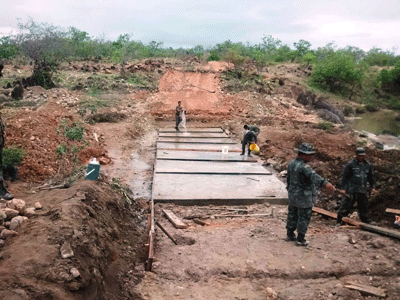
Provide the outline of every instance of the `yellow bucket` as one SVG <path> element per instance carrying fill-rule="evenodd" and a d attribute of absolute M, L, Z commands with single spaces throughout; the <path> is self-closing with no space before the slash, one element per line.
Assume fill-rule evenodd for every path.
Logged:
<path fill-rule="evenodd" d="M 260 149 L 259 148 L 257 144 L 253 143 L 252 143 L 249 148 L 250 148 L 250 150 L 255 152 L 258 153 Z"/>

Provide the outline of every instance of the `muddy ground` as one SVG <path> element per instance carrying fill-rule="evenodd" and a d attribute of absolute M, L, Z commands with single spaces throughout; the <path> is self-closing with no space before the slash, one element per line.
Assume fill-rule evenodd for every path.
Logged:
<path fill-rule="evenodd" d="M 187 110 L 187 121 L 190 126 L 221 127 L 239 141 L 245 124 L 257 124 L 260 128 L 260 160 L 278 173 L 285 170 L 287 164 L 295 155 L 293 148 L 301 142 L 311 142 L 319 151 L 312 166 L 334 184 L 338 184 L 343 164 L 351 159 L 357 145 L 366 144 L 368 157 L 378 172 L 378 194 L 371 196 L 371 217 L 382 226 L 393 227 L 394 216 L 384 213 L 385 207 L 400 208 L 398 170 L 399 151 L 394 150 L 382 152 L 350 130 L 347 125 L 337 125 L 328 130 L 319 129 L 320 118 L 309 108 L 296 102 L 299 93 L 305 90 L 304 83 L 310 71 L 302 66 L 291 64 L 269 67 L 262 75 L 267 88 L 234 92 L 221 71 L 232 66 L 215 62 L 207 64 L 194 61 L 157 61 L 133 63 L 124 70 L 155 82 L 150 89 L 138 89 L 121 76 L 119 66 L 89 63 L 65 65 L 59 74 L 59 87 L 48 91 L 35 86 L 24 90 L 24 99 L 2 103 L 2 115 L 7 131 L 6 145 L 15 145 L 24 149 L 25 155 L 17 182 L 7 182 L 9 191 L 26 202 L 29 208 L 39 201 L 43 207 L 16 229 L 18 235 L 6 239 L 0 251 L 0 298 L 9 299 L 346 299 L 379 299 L 345 287 L 348 280 L 384 289 L 388 299 L 398 299 L 400 295 L 398 241 L 374 234 L 347 228 L 336 228 L 334 221 L 314 215 L 308 235 L 311 246 L 305 249 L 283 241 L 285 234 L 286 207 L 262 204 L 234 208 L 268 215 L 260 218 L 213 218 L 214 212 L 226 213 L 230 207 L 184 207 L 156 204 L 156 217 L 179 242 L 176 246 L 158 229 L 156 241 L 156 257 L 152 272 L 144 272 L 148 203 L 150 199 L 157 128 L 172 124 L 174 108 L 179 99 Z M 164 205 L 191 224 L 188 229 L 175 230 L 160 213 Z M 101 161 L 101 175 L 98 181 L 84 180 L 85 166 L 93 156 Z M 11 81 L 30 74 L 30 67 L 5 65 L 3 80 Z M 74 123 L 85 128 L 82 140 L 69 140 L 61 131 Z M 334 211 L 338 198 L 321 193 L 318 206 Z M 69 242 L 74 253 L 72 258 L 62 259 L 59 248 Z M 208 225 L 203 226 L 193 223 L 190 215 L 204 215 Z M 60 152 L 59 145 L 65 145 L 65 153 Z"/>

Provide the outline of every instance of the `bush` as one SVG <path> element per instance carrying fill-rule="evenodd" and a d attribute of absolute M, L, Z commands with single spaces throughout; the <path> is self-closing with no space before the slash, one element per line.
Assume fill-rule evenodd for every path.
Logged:
<path fill-rule="evenodd" d="M 356 63 L 353 56 L 344 52 L 338 51 L 328 55 L 316 64 L 311 79 L 314 84 L 323 89 L 326 89 L 334 93 L 338 93 L 346 95 L 351 91 L 356 84 L 361 84 L 364 77 L 365 65 Z"/>
<path fill-rule="evenodd" d="M 329 130 L 333 128 L 333 124 L 330 122 L 320 122 L 319 124 L 318 122 L 317 128 L 320 129 L 325 130 Z"/>
<path fill-rule="evenodd" d="M 343 113 L 345 116 L 349 116 L 353 114 L 354 114 L 354 110 L 352 106 L 348 105 L 346 105 L 343 109 Z"/>
<path fill-rule="evenodd" d="M 84 128 L 76 125 L 77 124 L 73 124 L 73 127 L 65 129 L 64 136 L 71 140 L 76 140 L 81 141 L 83 138 Z"/>
<path fill-rule="evenodd" d="M 66 154 L 68 150 L 66 145 L 65 144 L 61 144 L 59 145 L 58 145 L 56 149 L 56 153 L 60 155 L 61 156 L 65 155 Z"/>
<path fill-rule="evenodd" d="M 10 146 L 12 147 L 8 147 L 3 150 L 2 161 L 3 166 L 15 166 L 20 165 L 23 159 L 24 155 L 23 149 L 20 148 L 15 146 Z"/>

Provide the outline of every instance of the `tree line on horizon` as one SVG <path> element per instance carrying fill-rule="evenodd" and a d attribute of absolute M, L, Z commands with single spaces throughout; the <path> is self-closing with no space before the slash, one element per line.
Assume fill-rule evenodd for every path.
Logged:
<path fill-rule="evenodd" d="M 25 23 L 18 23 L 18 33 L 0 38 L 0 61 L 12 60 L 27 61 L 27 57 L 33 62 L 34 68 L 33 75 L 44 79 L 44 85 L 52 80 L 46 80 L 57 67 L 60 62 L 83 61 L 94 59 L 123 64 L 134 59 L 157 58 L 184 58 L 196 56 L 201 61 L 225 61 L 232 62 L 237 70 L 244 68 L 247 62 L 255 63 L 259 70 L 260 75 L 264 67 L 277 63 L 293 62 L 305 64 L 311 66 L 313 70 L 310 83 L 318 88 L 342 95 L 351 98 L 355 90 L 360 89 L 365 82 L 366 74 L 371 73 L 372 67 L 384 67 L 379 72 L 375 72 L 375 78 L 371 84 L 375 87 L 391 93 L 400 94 L 400 56 L 394 52 L 375 47 L 367 51 L 354 46 L 339 48 L 333 42 L 313 50 L 311 43 L 303 39 L 293 43 L 293 48 L 270 35 L 264 35 L 260 43 L 254 45 L 240 42 L 236 43 L 229 40 L 207 47 L 200 45 L 190 48 L 180 48 L 164 47 L 162 42 L 152 41 L 147 44 L 132 40 L 130 34 L 122 34 L 114 41 L 99 37 L 94 39 L 86 32 L 73 27 L 66 29 L 46 23 L 39 23 L 30 19 Z M 395 108 L 400 109 L 400 101 L 395 100 Z"/>

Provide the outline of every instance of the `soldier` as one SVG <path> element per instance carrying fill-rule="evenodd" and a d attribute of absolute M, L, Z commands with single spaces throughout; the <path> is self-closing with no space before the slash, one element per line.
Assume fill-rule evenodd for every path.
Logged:
<path fill-rule="evenodd" d="M 179 125 L 182 120 L 181 116 L 183 109 L 183 107 L 181 105 L 181 101 L 178 101 L 178 106 L 176 106 L 175 119 L 176 117 L 176 124 L 175 128 L 178 132 L 179 131 L 179 127 L 178 127 Z"/>
<path fill-rule="evenodd" d="M 375 186 L 374 171 L 372 166 L 365 158 L 365 149 L 360 147 L 356 149 L 356 157 L 348 163 L 344 168 L 341 184 L 343 190 L 339 190 L 340 193 L 350 195 L 345 198 L 341 205 L 337 215 L 337 223 L 342 226 L 342 218 L 347 216 L 351 211 L 355 202 L 357 202 L 359 215 L 362 222 L 367 223 L 372 223 L 369 219 L 367 213 L 368 207 L 367 188 L 367 183 L 371 189 L 371 192 L 375 192 Z"/>
<path fill-rule="evenodd" d="M 306 246 L 309 244 L 305 239 L 305 235 L 307 231 L 308 225 L 311 219 L 312 209 L 316 196 L 317 188 L 321 187 L 325 187 L 328 192 L 332 194 L 335 190 L 335 187 L 325 179 L 318 175 L 307 163 L 313 159 L 313 155 L 315 152 L 310 144 L 306 143 L 302 143 L 297 150 L 298 152 L 298 157 L 289 163 L 287 175 L 287 187 L 289 199 L 287 222 L 286 228 L 287 230 L 287 234 L 286 241 L 295 241 L 297 246 Z M 297 228 L 297 239 L 294 232 Z"/>
<path fill-rule="evenodd" d="M 250 126 L 245 124 L 244 127 L 245 130 L 253 131 L 256 135 L 257 137 L 260 132 L 260 130 L 257 126 L 253 125 L 250 125 Z"/>
<path fill-rule="evenodd" d="M 255 132 L 250 130 L 249 130 L 245 132 L 242 142 L 242 153 L 239 155 L 244 155 L 245 153 L 245 149 L 247 144 L 249 145 L 248 148 L 248 156 L 251 156 L 251 152 L 250 147 L 251 143 L 257 143 L 257 136 Z"/>
<path fill-rule="evenodd" d="M 14 198 L 13 197 L 7 190 L 4 185 L 3 171 L 2 156 L 5 140 L 5 127 L 1 117 L 1 114 L 0 117 L 0 198 L 2 198 L 6 200 L 10 200 Z"/>

